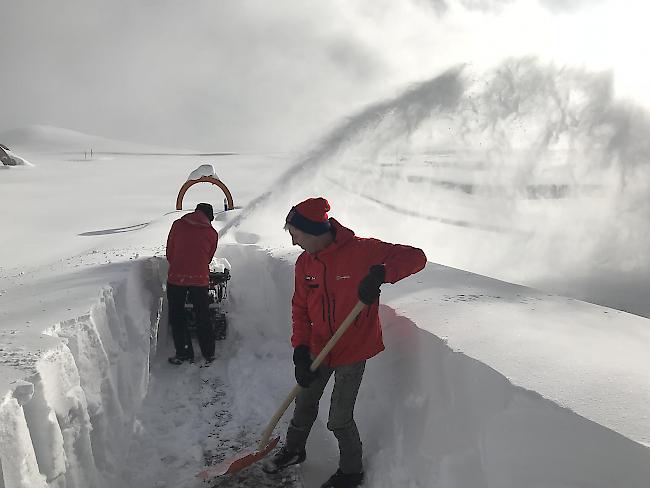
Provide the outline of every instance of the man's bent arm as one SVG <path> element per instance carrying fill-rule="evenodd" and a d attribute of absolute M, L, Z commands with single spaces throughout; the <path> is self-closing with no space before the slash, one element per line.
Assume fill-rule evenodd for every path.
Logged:
<path fill-rule="evenodd" d="M 421 270 L 425 267 L 427 260 L 426 255 L 421 249 L 406 245 L 398 244 L 393 244 L 374 240 L 377 244 L 379 253 L 377 264 L 385 264 L 385 283 L 394 283 Z"/>

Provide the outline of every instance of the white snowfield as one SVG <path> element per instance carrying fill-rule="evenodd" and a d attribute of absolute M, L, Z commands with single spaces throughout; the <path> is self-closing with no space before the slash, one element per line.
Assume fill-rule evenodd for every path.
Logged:
<path fill-rule="evenodd" d="M 221 157 L 213 163 L 245 210 L 220 213 L 214 224 L 221 236 L 217 257 L 228 259 L 232 272 L 228 299 L 229 337 L 218 345 L 219 359 L 209 369 L 196 365 L 170 366 L 165 359 L 173 353 L 166 319 L 164 244 L 170 224 L 184 212 L 172 212 L 176 193 L 198 162 L 192 158 L 118 155 L 109 161 L 87 162 L 24 150 L 35 166 L 5 171 L 0 177 L 0 228 L 13 230 L 0 236 L 0 450 L 0 488 L 204 487 L 194 476 L 207 462 L 255 445 L 267 421 L 293 385 L 290 337 L 290 302 L 293 289 L 293 263 L 298 254 L 282 228 L 288 208 L 306 196 L 322 194 L 331 200 L 333 216 L 362 235 L 422 246 L 431 260 L 421 273 L 383 288 L 381 313 L 386 351 L 369 361 L 355 412 L 364 445 L 367 487 L 516 488 L 647 488 L 650 478 L 650 375 L 650 322 L 643 317 L 436 264 L 437 250 L 442 241 L 464 242 L 483 239 L 508 243 L 507 234 L 431 220 L 385 204 L 416 199 L 405 184 L 392 185 L 398 196 L 391 201 L 377 184 L 357 188 L 334 167 L 327 180 L 309 174 L 315 165 L 299 164 L 276 183 L 272 179 L 292 161 L 288 158 L 250 155 Z M 317 486 L 336 469 L 336 442 L 326 428 L 329 396 L 326 392 L 308 447 L 308 457 L 302 468 L 306 486 Z M 211 184 L 193 186 L 184 199 L 188 210 L 201 201 L 220 202 L 223 197 Z M 245 486 L 243 477 L 220 481 L 220 486 Z M 275 432 L 283 436 L 288 415 Z"/>

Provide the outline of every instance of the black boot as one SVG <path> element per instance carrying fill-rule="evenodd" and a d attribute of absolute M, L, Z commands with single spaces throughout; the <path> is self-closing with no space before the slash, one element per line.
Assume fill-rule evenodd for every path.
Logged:
<path fill-rule="evenodd" d="M 194 357 L 192 356 L 182 356 L 176 355 L 176 356 L 168 358 L 168 362 L 175 365 L 180 365 L 184 362 L 187 361 L 190 363 L 194 363 Z"/>
<path fill-rule="evenodd" d="M 270 459 L 263 463 L 262 468 L 263 471 L 268 474 L 274 474 L 291 465 L 302 463 L 306 458 L 306 450 L 290 451 L 284 446 Z"/>
<path fill-rule="evenodd" d="M 351 474 L 343 473 L 339 468 L 336 473 L 329 478 L 320 488 L 355 488 L 360 486 L 363 482 L 364 474 L 362 473 L 349 473 Z"/>

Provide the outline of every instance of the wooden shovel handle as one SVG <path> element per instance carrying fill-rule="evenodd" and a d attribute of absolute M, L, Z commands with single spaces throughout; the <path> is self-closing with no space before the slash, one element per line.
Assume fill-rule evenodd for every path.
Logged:
<path fill-rule="evenodd" d="M 356 318 L 359 313 L 365 306 L 364 302 L 358 301 L 354 307 L 318 355 L 313 361 L 310 367 L 310 371 L 314 372 L 322 362 L 327 355 Z M 302 387 L 300 385 L 296 385 L 275 413 L 263 433 L 258 446 L 258 452 L 265 448 L 273 430 L 288 407 L 293 401 Z"/>

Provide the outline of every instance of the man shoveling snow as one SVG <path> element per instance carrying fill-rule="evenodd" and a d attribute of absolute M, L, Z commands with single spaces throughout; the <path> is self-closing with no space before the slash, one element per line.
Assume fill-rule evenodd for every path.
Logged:
<path fill-rule="evenodd" d="M 263 470 L 271 474 L 306 460 L 305 445 L 313 424 L 317 417 L 319 401 L 330 378 L 334 374 L 334 384 L 327 428 L 332 431 L 338 440 L 340 457 L 338 470 L 320 488 L 353 488 L 363 483 L 362 444 L 354 418 L 354 407 L 367 360 L 384 350 L 378 312 L 380 287 L 384 283 L 394 283 L 424 268 L 427 258 L 422 250 L 410 246 L 387 243 L 376 239 L 356 237 L 353 232 L 326 214 L 331 208 L 325 198 L 310 198 L 293 207 L 286 218 L 286 228 L 291 235 L 293 244 L 301 247 L 304 251 L 298 258 L 295 268 L 295 287 L 292 303 L 292 344 L 296 381 L 302 387 L 296 397 L 294 414 L 287 432 L 285 443 L 273 458 L 264 463 Z M 341 321 L 359 300 L 366 306 L 315 371 L 310 370 L 312 359 L 319 354 L 339 326 Z"/>

